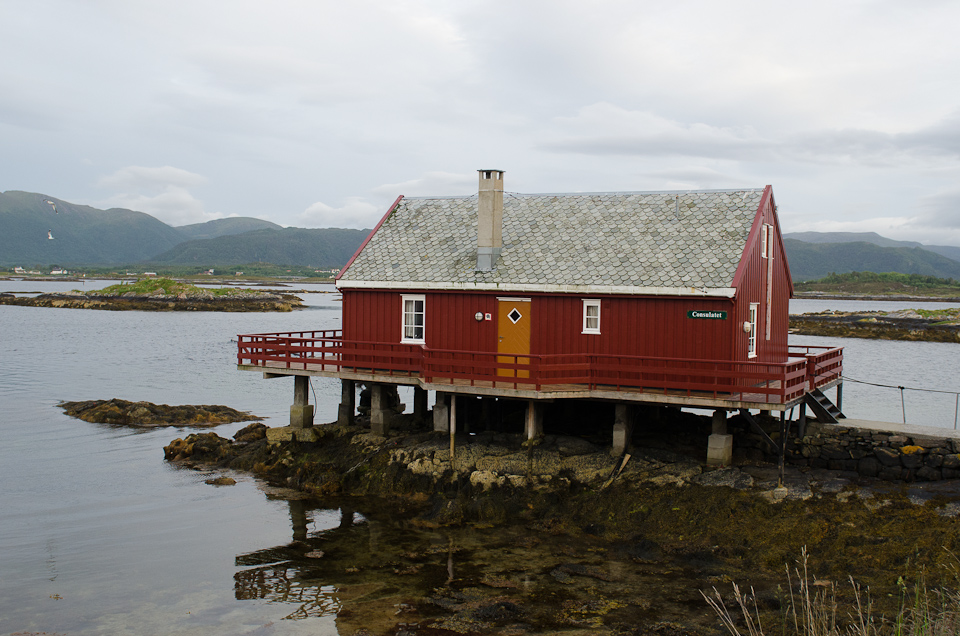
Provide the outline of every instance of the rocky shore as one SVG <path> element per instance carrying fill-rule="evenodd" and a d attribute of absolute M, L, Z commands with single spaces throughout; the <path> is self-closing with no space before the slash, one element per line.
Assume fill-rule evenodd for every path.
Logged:
<path fill-rule="evenodd" d="M 422 430 L 406 415 L 388 437 L 373 436 L 366 427 L 316 426 L 312 442 L 269 442 L 263 424 L 251 424 L 229 440 L 212 433 L 196 433 L 173 441 L 164 450 L 166 459 L 199 468 L 248 471 L 272 483 L 320 498 L 380 498 L 417 528 L 491 528 L 534 539 L 530 551 L 541 541 L 592 541 L 594 547 L 574 557 L 541 555 L 552 581 L 581 582 L 582 594 L 568 593 L 568 609 L 577 609 L 593 633 L 644 633 L 699 634 L 710 621 L 709 612 L 690 611 L 691 622 L 658 630 L 651 624 L 636 632 L 645 615 L 625 588 L 618 598 L 613 591 L 635 576 L 632 569 L 682 560 L 684 577 L 703 589 L 734 580 L 758 585 L 764 609 L 775 613 L 780 607 L 773 583 L 766 592 L 761 582 L 772 581 L 807 547 L 816 576 L 841 582 L 851 575 L 874 590 L 880 606 L 896 598 L 896 580 L 945 564 L 960 547 L 960 490 L 955 480 L 913 485 L 880 481 L 854 472 L 788 465 L 780 482 L 779 468 L 748 448 L 736 451 L 734 467 L 712 468 L 700 462 L 710 424 L 708 419 L 681 413 L 677 419 L 637 427 L 628 455 L 611 458 L 605 434 L 547 435 L 529 442 L 518 435 L 490 432 L 458 436 L 455 456 L 451 459 L 447 435 Z M 467 633 L 546 633 L 530 627 L 540 601 L 506 570 L 499 583 L 465 578 L 464 587 L 420 596 L 408 592 L 409 612 L 395 622 L 425 626 L 463 625 Z M 412 590 L 421 588 L 416 558 L 408 555 L 390 563 L 393 572 L 404 572 Z M 337 561 L 337 576 L 351 579 L 349 562 Z M 598 566 L 615 554 L 620 569 Z"/>
<path fill-rule="evenodd" d="M 111 310 L 162 311 L 175 311 L 264 312 L 271 311 L 286 312 L 304 307 L 300 298 L 292 295 L 244 291 L 229 295 L 215 295 L 211 292 L 201 292 L 172 295 L 161 293 L 141 294 L 131 293 L 120 296 L 78 292 L 54 293 L 28 297 L 16 296 L 12 294 L 0 294 L 0 304 L 21 306 Z"/>
<path fill-rule="evenodd" d="M 140 428 L 152 428 L 172 426 L 193 427 L 212 427 L 231 422 L 261 421 L 263 418 L 225 406 L 217 405 L 159 405 L 148 402 L 133 402 L 117 399 L 109 400 L 65 401 L 57 404 L 68 415 L 88 422 L 130 426 Z"/>
<path fill-rule="evenodd" d="M 829 310 L 824 312 L 789 315 L 789 328 L 791 333 L 806 335 L 938 342 L 960 342 L 960 309 L 932 311 L 903 310 L 895 312 L 874 311 L 864 312 L 845 312 Z"/>

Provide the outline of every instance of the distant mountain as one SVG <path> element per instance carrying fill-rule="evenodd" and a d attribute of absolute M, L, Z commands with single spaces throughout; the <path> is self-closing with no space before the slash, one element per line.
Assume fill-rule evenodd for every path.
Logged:
<path fill-rule="evenodd" d="M 136 262 L 170 249 L 184 240 L 180 232 L 147 214 L 124 209 L 99 210 L 88 206 L 77 205 L 41 194 L 16 191 L 0 192 L 0 265 L 31 267 L 35 265 L 115 264 Z"/>
<path fill-rule="evenodd" d="M 795 233 L 785 233 L 782 237 L 812 243 L 838 243 L 865 242 L 884 247 L 919 247 L 925 250 L 930 251 L 960 262 L 960 247 L 952 246 L 926 245 L 911 241 L 900 241 L 887 238 L 872 232 L 857 233 L 849 232 L 831 232 L 827 233 L 815 232 L 797 232 Z"/>
<path fill-rule="evenodd" d="M 882 247 L 869 242 L 834 243 L 830 242 L 811 243 L 785 237 L 784 244 L 792 276 L 795 281 L 805 281 L 819 279 L 830 273 L 845 273 L 854 271 L 893 272 L 928 275 L 944 278 L 960 279 L 960 262 L 951 259 L 922 247 Z"/>
<path fill-rule="evenodd" d="M 324 229 L 283 228 L 256 230 L 240 234 L 185 242 L 151 259 L 153 264 L 178 265 L 198 264 L 213 266 L 226 266 L 244 263 L 263 262 L 287 265 L 313 266 L 320 268 L 339 268 L 347 263 L 370 231 L 334 228 Z"/>
<path fill-rule="evenodd" d="M 280 230 L 281 226 L 268 221 L 250 217 L 231 217 L 218 219 L 203 223 L 175 227 L 186 240 L 206 239 L 229 235 L 241 234 L 255 230 L 266 229 Z"/>
<path fill-rule="evenodd" d="M 344 266 L 370 231 L 366 230 L 284 228 L 271 222 L 249 217 L 233 217 L 179 227 L 172 227 L 145 213 L 122 209 L 101 210 L 71 203 L 42 194 L 16 191 L 0 192 L 0 266 L 46 267 L 54 264 L 73 268 L 82 265 L 131 265 L 145 262 L 172 265 L 199 265 L 208 267 L 256 262 L 329 268 Z"/>

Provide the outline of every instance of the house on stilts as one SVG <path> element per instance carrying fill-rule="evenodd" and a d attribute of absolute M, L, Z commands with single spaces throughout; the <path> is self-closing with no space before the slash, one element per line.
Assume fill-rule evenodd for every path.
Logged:
<path fill-rule="evenodd" d="M 667 405 L 715 411 L 707 458 L 711 463 L 729 463 L 733 442 L 726 429 L 726 413 L 737 410 L 754 422 L 749 410 L 785 414 L 798 405 L 802 423 L 808 403 L 823 421 L 839 413 L 822 391 L 836 386 L 838 405 L 842 397 L 842 348 L 791 346 L 788 341 L 788 306 L 793 290 L 771 186 L 757 189 L 553 194 L 519 194 L 503 192 L 503 170 L 480 170 L 478 195 L 462 197 L 399 197 L 336 279 L 343 303 L 342 330 L 239 335 L 238 368 L 296 378 L 290 426 L 295 431 L 312 423 L 312 408 L 307 402 L 307 378 L 314 375 L 342 379 L 341 423 L 353 421 L 357 382 L 371 388 L 370 427 L 382 435 L 388 431 L 392 412 L 387 396 L 395 386 L 414 386 L 414 412 L 426 418 L 429 391 L 434 391 L 433 428 L 453 433 L 457 430 L 458 402 L 468 398 L 492 406 L 507 399 L 524 403 L 526 435 L 531 438 L 543 432 L 543 403 L 585 399 L 614 403 L 613 452 L 623 452 L 642 406 Z"/>

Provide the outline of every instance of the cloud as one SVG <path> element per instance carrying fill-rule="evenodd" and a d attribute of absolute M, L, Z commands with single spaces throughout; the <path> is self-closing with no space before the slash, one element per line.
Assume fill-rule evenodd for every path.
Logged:
<path fill-rule="evenodd" d="M 207 212 L 202 202 L 191 193 L 190 188 L 204 185 L 208 180 L 201 175 L 170 166 L 155 167 L 127 166 L 97 181 L 99 187 L 116 191 L 99 205 L 125 208 L 147 213 L 170 225 L 176 226 L 209 221 L 223 216 Z"/>
<path fill-rule="evenodd" d="M 628 155 L 641 156 L 682 155 L 709 158 L 750 159 L 773 150 L 774 142 L 763 138 L 751 126 L 719 127 L 703 123 L 685 123 L 669 119 L 647 111 L 631 111 L 611 103 L 601 102 L 582 108 L 575 117 L 558 117 L 555 121 L 556 127 L 569 132 L 554 139 L 541 142 L 538 147 L 549 152 L 573 152 L 592 155 Z"/>
<path fill-rule="evenodd" d="M 299 225 L 310 228 L 347 228 L 366 229 L 373 228 L 387 211 L 382 209 L 360 197 L 348 197 L 344 205 L 338 208 L 334 207 L 322 202 L 317 202 L 308 207 L 297 219 Z"/>
<path fill-rule="evenodd" d="M 408 196 L 447 196 L 470 195 L 476 193 L 478 181 L 476 173 L 466 174 L 443 172 L 425 172 L 422 177 L 402 182 L 381 185 L 373 189 L 373 193 L 387 197 L 403 195 Z"/>
<path fill-rule="evenodd" d="M 740 186 L 756 187 L 756 184 L 741 177 L 732 175 L 712 168 L 700 166 L 689 166 L 672 169 L 656 170 L 644 173 L 643 176 L 662 179 L 664 183 L 664 189 L 695 189 L 732 188 Z"/>
<path fill-rule="evenodd" d="M 953 188 L 922 197 L 920 201 L 921 215 L 922 220 L 928 223 L 948 227 L 955 230 L 960 228 L 960 188 Z"/>
<path fill-rule="evenodd" d="M 169 186 L 189 187 L 198 186 L 207 182 L 206 178 L 201 175 L 170 166 L 157 167 L 127 166 L 99 180 L 98 185 L 102 187 L 131 189 L 152 188 L 165 188 Z"/>
<path fill-rule="evenodd" d="M 952 114 L 931 125 L 907 132 L 895 133 L 859 128 L 829 129 L 811 129 L 799 132 L 778 131 L 768 134 L 749 126 L 718 126 L 701 122 L 684 122 L 667 118 L 650 111 L 629 110 L 612 103 L 602 102 L 583 107 L 574 117 L 556 117 L 554 138 L 541 141 L 537 146 L 546 152 L 562 153 L 566 152 L 597 156 L 678 156 L 712 160 L 798 162 L 825 162 L 835 164 L 858 164 L 877 167 L 910 166 L 960 157 L 960 115 Z"/>

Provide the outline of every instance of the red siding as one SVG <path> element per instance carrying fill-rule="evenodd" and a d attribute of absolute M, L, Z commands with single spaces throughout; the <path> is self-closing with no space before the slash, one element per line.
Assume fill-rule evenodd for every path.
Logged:
<path fill-rule="evenodd" d="M 543 354 L 562 353 L 590 353 L 714 359 L 729 359 L 732 351 L 730 332 L 735 321 L 733 302 L 727 299 L 709 299 L 560 295 L 528 295 L 532 300 L 533 326 L 531 336 L 531 352 Z M 413 290 L 409 293 L 423 293 L 426 298 L 426 343 L 429 348 L 495 352 L 497 345 L 497 293 L 420 292 Z M 343 290 L 343 339 L 371 342 L 400 343 L 401 332 L 401 292 Z M 601 299 L 601 334 L 582 334 L 583 298 Z M 686 316 L 690 310 L 727 311 L 727 320 L 693 319 Z M 493 320 L 476 322 L 475 313 L 491 313 Z"/>
<path fill-rule="evenodd" d="M 749 317 L 749 304 L 758 303 L 757 340 L 758 362 L 786 362 L 788 347 L 788 324 L 789 300 L 792 294 L 792 286 L 778 223 L 772 191 L 768 185 L 761 202 L 734 282 L 737 289 L 736 301 L 737 325 L 742 325 Z M 774 231 L 769 247 L 769 252 L 773 259 L 773 267 L 771 291 L 771 319 L 770 340 L 766 338 L 767 273 L 768 259 L 762 257 L 760 235 L 763 224 L 770 224 Z M 733 355 L 736 360 L 747 360 L 748 335 L 739 327 L 734 337 L 735 342 Z"/>

